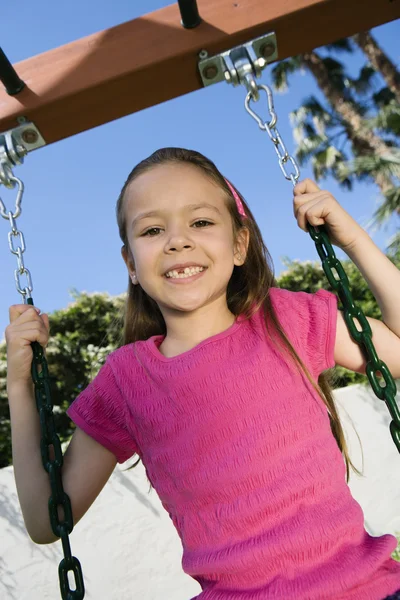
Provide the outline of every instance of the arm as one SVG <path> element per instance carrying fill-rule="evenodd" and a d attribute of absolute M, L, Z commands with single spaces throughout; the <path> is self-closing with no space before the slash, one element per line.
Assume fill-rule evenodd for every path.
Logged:
<path fill-rule="evenodd" d="M 372 330 L 374 344 L 379 358 L 386 363 L 394 378 L 400 378 L 400 272 L 390 260 L 379 249 L 365 231 L 361 229 L 356 241 L 351 248 L 345 249 L 348 256 L 356 265 L 367 282 L 382 312 L 382 321 L 367 317 Z M 364 374 L 366 361 L 360 347 L 352 339 L 345 323 L 343 314 L 339 311 L 337 321 L 337 333 L 335 347 L 335 362 L 344 367 Z"/>
<path fill-rule="evenodd" d="M 51 492 L 49 476 L 43 467 L 40 450 L 40 428 L 39 417 L 34 399 L 33 386 L 13 386 L 8 391 L 11 421 L 13 463 L 15 480 L 20 504 L 26 528 L 31 539 L 38 544 L 49 544 L 59 539 L 52 533 L 48 509 L 48 502 Z M 63 486 L 71 501 L 74 526 L 80 520 L 99 494 L 115 468 L 117 460 L 111 452 L 77 428 L 65 454 L 62 470 Z M 59 517 L 62 518 L 62 509 L 59 507 Z"/>
<path fill-rule="evenodd" d="M 307 179 L 297 184 L 294 189 L 294 213 L 300 228 L 307 232 L 309 223 L 314 226 L 325 225 L 332 243 L 346 252 L 365 278 L 381 309 L 383 321 L 368 318 L 372 331 L 374 345 L 380 359 L 386 363 L 394 378 L 400 377 L 400 272 L 378 248 L 362 227 L 344 210 L 330 193 L 319 188 L 313 180 Z M 334 354 L 336 363 L 354 371 L 365 373 L 365 360 L 360 347 L 352 340 L 342 315 L 339 311 L 337 319 L 337 333 Z"/>
<path fill-rule="evenodd" d="M 32 540 L 41 544 L 39 532 L 45 528 L 48 501 L 50 494 L 50 482 L 49 477 L 42 464 L 40 450 L 40 431 L 39 416 L 35 404 L 33 386 L 18 386 L 8 390 L 8 398 L 10 410 L 12 447 L 12 455 L 14 474 L 18 496 L 26 528 Z M 48 529 L 51 523 L 47 514 Z"/>
<path fill-rule="evenodd" d="M 345 250 L 349 257 L 356 265 L 362 274 L 377 301 L 382 313 L 382 319 L 386 326 L 400 339 L 400 272 L 396 267 L 381 251 L 375 244 L 365 231 L 361 230 L 356 242 L 352 248 Z"/>

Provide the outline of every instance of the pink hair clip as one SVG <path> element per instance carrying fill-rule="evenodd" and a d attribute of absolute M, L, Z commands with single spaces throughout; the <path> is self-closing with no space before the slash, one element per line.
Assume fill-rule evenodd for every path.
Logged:
<path fill-rule="evenodd" d="M 225 181 L 230 189 L 235 199 L 238 210 L 240 215 L 241 215 L 245 218 L 247 218 L 241 199 L 232 185 L 226 178 Z"/>

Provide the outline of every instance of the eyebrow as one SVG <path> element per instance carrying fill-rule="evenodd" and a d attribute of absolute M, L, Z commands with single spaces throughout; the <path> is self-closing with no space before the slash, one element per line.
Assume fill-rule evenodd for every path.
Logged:
<path fill-rule="evenodd" d="M 215 206 L 211 204 L 207 203 L 199 203 L 195 204 L 186 205 L 183 209 L 193 211 L 202 208 L 207 208 L 211 209 L 215 211 L 221 216 L 221 211 Z M 146 218 L 156 216 L 164 212 L 165 211 L 160 211 L 154 210 L 156 211 L 152 211 L 141 213 L 133 220 L 131 225 L 131 229 L 140 221 Z"/>

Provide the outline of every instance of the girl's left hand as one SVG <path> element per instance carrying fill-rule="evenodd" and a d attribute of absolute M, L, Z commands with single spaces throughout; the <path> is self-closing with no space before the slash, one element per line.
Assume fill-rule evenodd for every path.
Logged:
<path fill-rule="evenodd" d="M 340 205 L 330 192 L 320 189 L 315 182 L 310 179 L 306 179 L 297 183 L 294 189 L 294 214 L 300 228 L 307 232 L 307 223 L 317 227 L 321 225 L 325 225 L 332 243 L 345 251 L 350 250 L 364 231 L 360 226 Z"/>

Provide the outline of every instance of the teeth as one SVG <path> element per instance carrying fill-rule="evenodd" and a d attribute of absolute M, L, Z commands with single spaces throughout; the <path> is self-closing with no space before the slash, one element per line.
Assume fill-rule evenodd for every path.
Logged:
<path fill-rule="evenodd" d="M 185 268 L 183 273 L 179 273 L 177 270 L 173 270 L 166 273 L 166 277 L 171 278 L 186 278 L 203 271 L 205 267 L 189 267 Z"/>

